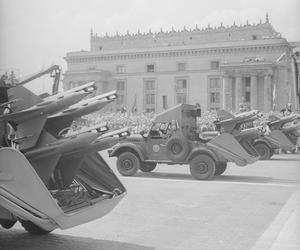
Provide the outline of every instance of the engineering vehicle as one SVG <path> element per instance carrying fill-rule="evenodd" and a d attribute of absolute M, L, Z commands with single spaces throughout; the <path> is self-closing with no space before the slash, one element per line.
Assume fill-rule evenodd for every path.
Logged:
<path fill-rule="evenodd" d="M 74 132 L 69 129 L 73 120 L 81 116 L 100 109 L 117 98 L 116 91 L 111 92 L 88 99 L 82 99 L 96 89 L 95 83 L 91 82 L 64 92 L 43 98 L 26 89 L 22 84 L 7 86 L 1 82 L 0 129 L 0 225 L 5 228 L 11 228 L 18 220 L 28 232 L 35 234 L 45 234 L 57 228 L 66 229 L 101 217 L 111 211 L 126 194 L 125 188 L 98 152 L 109 148 L 130 134 L 126 128 L 109 132 L 106 123 Z"/>
<path fill-rule="evenodd" d="M 190 174 L 196 179 L 204 180 L 213 178 L 214 175 L 220 175 L 226 170 L 227 162 L 231 161 L 240 166 L 244 166 L 252 163 L 258 160 L 258 156 L 249 154 L 234 137 L 229 133 L 222 133 L 211 139 L 201 138 L 197 130 L 196 119 L 201 116 L 201 109 L 197 109 L 195 105 L 180 104 L 162 113 L 157 115 L 149 132 L 132 135 L 123 140 L 108 151 L 110 157 L 117 157 L 117 168 L 120 173 L 125 176 L 133 176 L 139 169 L 144 172 L 149 172 L 155 169 L 158 163 L 170 164 L 190 164 Z"/>

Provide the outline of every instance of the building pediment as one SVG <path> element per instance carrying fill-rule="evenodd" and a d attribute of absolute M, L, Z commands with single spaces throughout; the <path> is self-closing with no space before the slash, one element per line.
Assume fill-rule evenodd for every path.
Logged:
<path fill-rule="evenodd" d="M 226 75 L 232 76 L 237 75 L 242 75 L 246 76 L 254 74 L 257 75 L 271 75 L 275 66 L 274 62 L 270 61 L 261 58 L 258 60 L 247 60 L 240 62 L 236 62 L 222 63 L 220 66 L 220 70 L 222 70 L 225 74 Z"/>

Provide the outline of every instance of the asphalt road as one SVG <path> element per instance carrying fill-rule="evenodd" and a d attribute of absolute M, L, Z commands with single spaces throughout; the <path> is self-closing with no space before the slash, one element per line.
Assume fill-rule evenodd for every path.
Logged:
<path fill-rule="evenodd" d="M 201 249 L 218 250 L 249 249 L 253 250 L 262 249 L 297 249 L 300 245 L 296 236 L 299 232 L 299 223 L 294 223 L 299 219 L 298 212 L 300 201 L 298 193 L 300 180 L 300 155 L 275 155 L 271 161 L 260 161 L 245 167 L 237 167 L 231 163 L 223 175 L 209 181 L 197 181 L 190 176 L 188 166 L 175 166 L 160 165 L 151 173 L 145 173 L 139 172 L 135 177 L 121 177 L 121 180 L 128 190 L 128 194 L 110 214 L 98 220 L 66 230 L 57 230 L 46 236 L 32 236 L 25 232 L 18 223 L 12 230 L 0 229 L 0 249 L 68 249 L 139 250 L 162 249 Z M 108 159 L 109 163 L 115 171 L 115 159 Z M 285 245 L 280 244 L 285 240 Z"/>

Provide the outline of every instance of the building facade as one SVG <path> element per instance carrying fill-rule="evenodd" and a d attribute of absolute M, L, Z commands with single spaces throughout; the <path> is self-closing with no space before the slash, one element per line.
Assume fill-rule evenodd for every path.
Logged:
<path fill-rule="evenodd" d="M 246 103 L 249 108 L 268 111 L 274 108 L 278 110 L 290 102 L 297 106 L 298 93 L 293 80 L 291 54 L 297 43 L 290 43 L 273 29 L 267 15 L 265 21 L 257 24 L 233 25 L 229 27 L 221 26 L 215 28 L 209 27 L 200 30 L 197 26 L 193 29 L 175 30 L 153 33 L 150 29 L 148 33 L 143 33 L 108 36 L 99 36 L 91 31 L 90 46 L 90 51 L 69 52 L 66 56 L 67 68 L 64 78 L 64 88 L 67 89 L 95 79 L 98 85 L 99 92 L 105 92 L 117 88 L 119 97 L 118 101 L 111 106 L 111 110 L 119 110 L 124 106 L 129 110 L 135 108 L 139 112 L 160 112 L 179 103 L 200 104 L 203 110 L 212 110 L 225 109 L 236 113 L 241 102 Z"/>

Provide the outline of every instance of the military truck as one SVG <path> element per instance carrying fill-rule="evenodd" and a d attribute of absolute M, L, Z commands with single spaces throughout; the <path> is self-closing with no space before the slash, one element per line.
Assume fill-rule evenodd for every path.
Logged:
<path fill-rule="evenodd" d="M 125 176 L 131 176 L 137 173 L 138 169 L 144 172 L 149 172 L 154 170 L 157 164 L 162 163 L 170 165 L 178 164 L 182 165 L 189 164 L 191 174 L 195 179 L 202 180 L 212 179 L 213 176 L 222 174 L 226 169 L 228 160 L 234 162 L 239 166 L 244 166 L 252 163 L 258 160 L 258 156 L 249 154 L 230 133 L 219 133 L 213 138 L 206 139 L 201 137 L 197 128 L 196 119 L 201 116 L 201 110 L 194 105 L 184 104 L 180 104 L 157 115 L 149 131 L 129 136 L 109 150 L 109 157 L 117 157 L 117 168 L 120 173 Z"/>
<path fill-rule="evenodd" d="M 275 115 L 271 115 L 267 124 L 267 130 L 264 136 L 256 139 L 254 143 L 255 149 L 259 152 L 260 156 L 260 160 L 266 160 L 270 159 L 273 155 L 276 149 L 282 149 L 288 151 L 294 152 L 296 150 L 298 137 L 300 136 L 300 128 L 299 115 L 292 114 L 287 116 L 279 117 Z"/>
<path fill-rule="evenodd" d="M 28 232 L 35 234 L 45 234 L 57 228 L 65 229 L 100 218 L 112 210 L 126 194 L 125 188 L 98 152 L 109 148 L 129 134 L 127 128 L 109 132 L 106 124 L 97 124 L 96 126 L 74 131 L 70 128 L 73 122 L 77 118 L 100 109 L 117 98 L 116 91 L 88 98 L 89 93 L 93 93 L 96 88 L 95 82 L 91 82 L 64 92 L 42 97 L 35 94 L 21 84 L 14 86 L 7 86 L 2 82 L 1 88 L 0 111 L 0 225 L 5 228 L 10 229 L 18 220 Z"/>

